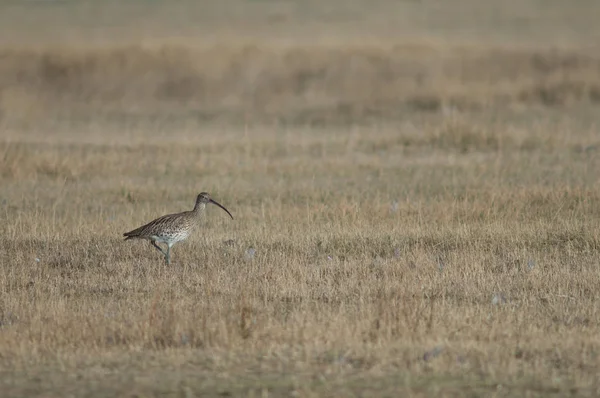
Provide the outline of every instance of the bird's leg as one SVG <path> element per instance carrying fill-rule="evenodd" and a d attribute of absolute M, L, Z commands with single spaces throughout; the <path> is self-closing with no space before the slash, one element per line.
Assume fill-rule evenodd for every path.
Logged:
<path fill-rule="evenodd" d="M 156 241 L 151 241 L 151 244 L 164 255 L 166 256 L 166 254 L 164 250 L 159 246 L 157 245 Z"/>
<path fill-rule="evenodd" d="M 167 246 L 167 251 L 165 255 L 166 259 L 167 266 L 168 265 L 170 265 L 170 250 L 171 246 L 169 243 Z"/>

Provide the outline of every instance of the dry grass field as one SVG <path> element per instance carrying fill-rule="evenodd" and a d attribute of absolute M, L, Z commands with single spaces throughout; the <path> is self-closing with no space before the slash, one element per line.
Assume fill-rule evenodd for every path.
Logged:
<path fill-rule="evenodd" d="M 600 49 L 600 3 L 593 1 L 401 1 L 383 0 L 279 1 L 259 0 L 147 2 L 49 1 L 0 3 L 0 385 L 1 397 L 400 396 L 597 396 L 600 392 Z M 173 247 L 171 266 L 145 241 L 123 241 L 122 234 L 160 215 L 191 209 L 200 191 L 207 191 L 233 213 L 235 220 L 211 206 L 198 234 Z"/>

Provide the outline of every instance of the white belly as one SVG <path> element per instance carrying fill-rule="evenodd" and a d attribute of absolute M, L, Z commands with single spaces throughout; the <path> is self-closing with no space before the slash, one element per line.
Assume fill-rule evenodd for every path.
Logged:
<path fill-rule="evenodd" d="M 151 236 L 152 240 L 154 240 L 157 242 L 162 243 L 173 244 L 184 240 L 188 238 L 189 237 L 189 233 L 176 233 L 178 234 L 168 235 L 159 235 L 161 236 L 155 235 Z"/>

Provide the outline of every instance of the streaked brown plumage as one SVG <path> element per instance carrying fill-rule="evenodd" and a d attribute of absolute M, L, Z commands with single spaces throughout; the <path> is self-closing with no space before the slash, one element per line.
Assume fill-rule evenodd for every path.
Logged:
<path fill-rule="evenodd" d="M 204 212 L 207 203 L 212 203 L 223 209 L 233 220 L 233 217 L 227 209 L 212 199 L 208 193 L 202 192 L 197 197 L 194 209 L 190 211 L 166 215 L 158 218 L 136 229 L 124 234 L 125 240 L 134 239 L 146 239 L 165 256 L 166 263 L 170 265 L 170 250 L 173 245 L 178 242 L 187 239 L 191 233 L 197 226 Z M 156 242 L 167 243 L 167 248 L 166 253 Z"/>

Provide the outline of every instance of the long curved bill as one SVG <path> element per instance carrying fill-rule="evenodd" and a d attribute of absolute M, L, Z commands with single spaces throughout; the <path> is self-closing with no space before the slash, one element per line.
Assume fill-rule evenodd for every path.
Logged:
<path fill-rule="evenodd" d="M 223 206 L 214 200 L 212 199 L 208 200 L 213 204 L 219 207 L 225 211 L 231 218 L 232 220 L 233 218 L 233 217 L 229 211 Z"/>

